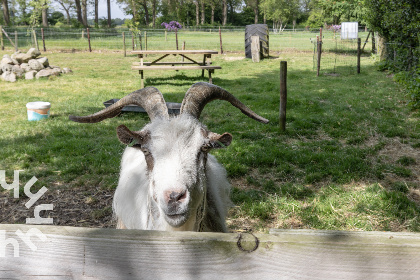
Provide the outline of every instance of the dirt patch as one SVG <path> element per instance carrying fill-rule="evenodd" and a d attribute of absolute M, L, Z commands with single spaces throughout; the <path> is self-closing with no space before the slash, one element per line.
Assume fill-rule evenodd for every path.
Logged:
<path fill-rule="evenodd" d="M 227 61 L 233 61 L 242 60 L 246 58 L 244 57 L 236 57 L 224 56 L 223 59 Z"/>
<path fill-rule="evenodd" d="M 53 225 L 93 227 L 107 228 L 105 227 L 115 227 L 115 222 L 112 217 L 112 199 L 114 191 L 110 190 L 105 190 L 98 187 L 71 188 L 62 188 L 52 187 L 45 193 L 41 197 L 31 208 L 27 209 L 24 204 L 30 199 L 23 195 L 19 198 L 15 198 L 6 191 L 0 192 L 0 200 L 1 218 L 0 223 L 6 223 L 10 224 L 19 223 L 26 223 L 26 218 L 34 218 L 34 209 L 37 205 L 44 204 L 53 204 L 54 209 L 40 212 L 41 218 L 53 218 Z"/>

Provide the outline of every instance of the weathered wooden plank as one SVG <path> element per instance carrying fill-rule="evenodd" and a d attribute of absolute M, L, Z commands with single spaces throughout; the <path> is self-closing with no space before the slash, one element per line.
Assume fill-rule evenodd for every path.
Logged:
<path fill-rule="evenodd" d="M 147 66 L 151 66 L 168 65 L 197 65 L 196 63 L 190 62 L 172 62 L 168 61 L 170 62 L 153 62 L 153 65 L 152 62 L 143 62 L 143 65 Z M 132 65 L 135 66 L 140 66 L 140 62 L 133 62 Z M 205 65 L 207 64 L 198 63 L 198 65 Z"/>
<path fill-rule="evenodd" d="M 146 231 L 23 225 L 0 225 L 0 231 L 6 231 L 6 238 L 18 240 L 20 257 L 13 258 L 13 245 L 7 245 L 5 257 L 0 261 L 0 278 L 23 279 L 216 279 L 276 279 L 418 279 L 420 272 L 420 234 L 416 233 L 345 232 L 296 230 L 272 230 L 270 234 L 256 234 L 260 242 L 258 249 L 250 253 L 239 250 L 237 244 L 238 234 Z M 32 252 L 15 232 L 20 229 L 24 234 L 32 228 L 36 228 L 46 235 L 47 241 L 41 241 L 34 235 L 31 239 L 38 250 Z M 243 234 L 247 241 L 242 245 L 252 248 L 255 243 L 251 234 Z"/>
<path fill-rule="evenodd" d="M 142 66 L 132 65 L 132 70 L 192 70 L 203 69 L 207 70 L 212 69 L 221 69 L 221 66 L 216 66 L 200 65 L 188 66 L 190 65 L 182 66 L 165 66 L 161 65 L 157 66 L 151 65 L 153 66 Z"/>
<path fill-rule="evenodd" d="M 135 54 L 218 54 L 218 51 L 208 50 L 134 50 L 130 53 Z"/>

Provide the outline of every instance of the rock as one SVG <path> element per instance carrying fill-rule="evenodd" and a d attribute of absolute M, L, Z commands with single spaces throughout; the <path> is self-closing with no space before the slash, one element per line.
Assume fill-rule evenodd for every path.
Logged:
<path fill-rule="evenodd" d="M 47 57 L 44 57 L 36 59 L 45 67 L 48 67 L 49 66 L 49 62 Z"/>
<path fill-rule="evenodd" d="M 38 73 L 34 70 L 30 70 L 29 72 L 25 73 L 25 78 L 26 80 L 33 79 L 36 77 L 34 76 Z"/>
<path fill-rule="evenodd" d="M 31 69 L 36 70 L 34 71 L 39 71 L 43 69 L 44 69 L 44 67 L 39 61 L 35 59 L 32 59 L 28 61 L 28 63 Z"/>
<path fill-rule="evenodd" d="M 61 72 L 64 74 L 72 73 L 72 70 L 70 68 L 64 67 Z"/>
<path fill-rule="evenodd" d="M 31 56 L 31 58 L 35 59 L 36 58 L 41 55 L 40 51 L 35 48 L 32 48 L 28 50 L 27 54 Z"/>
<path fill-rule="evenodd" d="M 1 76 L 1 77 L 4 81 L 11 82 L 16 82 L 16 75 L 14 73 L 10 72 L 4 72 Z"/>
<path fill-rule="evenodd" d="M 1 68 L 3 72 L 11 72 L 13 67 L 11 64 L 3 64 Z"/>
<path fill-rule="evenodd" d="M 23 63 L 19 66 L 26 72 L 28 72 L 32 70 L 28 63 Z"/>
<path fill-rule="evenodd" d="M 23 77 L 24 71 L 19 65 L 15 65 L 13 66 L 12 67 L 12 73 L 14 73 L 15 74 L 17 78 Z"/>
<path fill-rule="evenodd" d="M 31 59 L 33 58 L 30 55 L 22 53 L 17 53 L 19 54 L 16 54 L 14 58 L 20 63 L 26 63 Z"/>
<path fill-rule="evenodd" d="M 58 71 L 56 69 L 58 68 L 53 68 L 55 69 L 44 69 L 40 71 L 36 74 L 36 78 L 38 79 L 40 78 L 52 76 L 56 76 L 60 75 L 61 71 L 62 70 Z"/>
<path fill-rule="evenodd" d="M 13 65 L 14 63 L 14 62 L 10 56 L 6 55 L 5 54 L 0 62 L 0 66 L 1 64 L 2 66 L 6 64 L 8 64 Z"/>
<path fill-rule="evenodd" d="M 14 65 L 19 65 L 19 63 L 16 59 L 12 58 L 10 59 L 12 60 Z"/>
<path fill-rule="evenodd" d="M 59 67 L 56 67 L 52 69 L 53 74 L 57 76 L 61 75 L 62 71 L 63 70 Z"/>

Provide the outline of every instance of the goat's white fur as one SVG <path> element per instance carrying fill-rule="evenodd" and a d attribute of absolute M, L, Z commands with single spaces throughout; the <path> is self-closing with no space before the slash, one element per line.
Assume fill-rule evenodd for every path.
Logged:
<path fill-rule="evenodd" d="M 120 228 L 154 230 L 181 230 L 198 231 L 196 218 L 196 214 L 203 201 L 205 201 L 204 220 L 211 214 L 218 219 L 220 231 L 226 231 L 225 218 L 227 214 L 227 210 L 231 203 L 229 197 L 230 188 L 225 169 L 219 164 L 214 156 L 208 154 L 207 161 L 197 157 L 202 146 L 208 140 L 201 131 L 206 128 L 197 120 L 185 114 L 167 120 L 155 119 L 142 129 L 150 132 L 150 139 L 144 148 L 152 154 L 154 161 L 154 167 L 152 171 L 148 172 L 144 154 L 140 149 L 129 147 L 125 149 L 122 159 L 119 183 L 114 196 L 113 209 Z M 165 221 L 163 212 L 160 207 L 156 207 L 163 199 L 163 194 L 166 188 L 188 188 L 191 194 L 190 215 L 187 221 L 181 227 L 172 227 Z M 203 230 L 212 230 L 210 227 Z"/>

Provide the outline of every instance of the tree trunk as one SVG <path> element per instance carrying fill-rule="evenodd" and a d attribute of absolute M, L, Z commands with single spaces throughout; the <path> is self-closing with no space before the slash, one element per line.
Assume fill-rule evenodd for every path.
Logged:
<path fill-rule="evenodd" d="M 254 8 L 253 7 L 254 13 L 254 23 L 257 24 L 258 24 L 259 7 L 259 0 L 256 0 L 256 2 Z"/>
<path fill-rule="evenodd" d="M 67 18 L 67 24 L 70 25 L 71 16 L 70 15 L 69 9 L 65 9 L 66 14 Z"/>
<path fill-rule="evenodd" d="M 133 22 L 137 20 L 137 11 L 136 7 L 135 3 L 136 4 L 135 0 L 132 0 L 131 2 L 133 17 Z"/>
<path fill-rule="evenodd" d="M 153 16 L 153 28 L 156 28 L 155 24 L 156 26 L 156 0 L 153 0 L 152 4 L 152 8 L 153 12 L 152 10 Z"/>
<path fill-rule="evenodd" d="M 222 24 L 224 27 L 227 23 L 227 0 L 222 0 L 223 6 L 223 20 Z"/>
<path fill-rule="evenodd" d="M 8 1 L 6 0 L 2 0 L 3 14 L 4 21 L 6 25 L 10 25 L 10 16 L 8 6 Z"/>
<path fill-rule="evenodd" d="M 111 7 L 110 0 L 107 0 L 107 14 L 108 20 L 107 18 L 108 27 L 111 28 Z"/>
<path fill-rule="evenodd" d="M 82 21 L 84 26 L 86 27 L 88 26 L 87 17 L 87 0 L 82 0 Z"/>
<path fill-rule="evenodd" d="M 48 27 L 48 8 L 43 8 L 42 11 L 42 23 L 43 27 Z M 45 7 L 46 5 L 45 1 L 43 6 Z"/>
<path fill-rule="evenodd" d="M 215 10 L 215 6 L 213 3 L 211 6 L 211 23 L 213 26 L 214 22 L 214 18 Z"/>
<path fill-rule="evenodd" d="M 150 21 L 149 13 L 147 5 L 147 1 L 145 0 L 143 0 L 142 5 L 144 9 L 145 13 L 145 23 L 147 27 Z"/>
<path fill-rule="evenodd" d="M 196 26 L 200 25 L 199 24 L 199 5 L 198 0 L 196 0 L 197 1 L 194 1 L 195 6 L 196 4 Z"/>
<path fill-rule="evenodd" d="M 94 0 L 95 12 L 94 10 L 95 18 L 94 16 L 95 27 L 99 27 L 99 23 L 98 10 L 98 4 L 99 0 Z"/>
<path fill-rule="evenodd" d="M 205 5 L 204 0 L 201 0 L 201 25 L 204 25 L 205 19 Z"/>
<path fill-rule="evenodd" d="M 84 25 L 83 22 L 82 13 L 80 0 L 75 0 L 76 10 L 77 16 L 77 20 L 83 25 Z"/>

